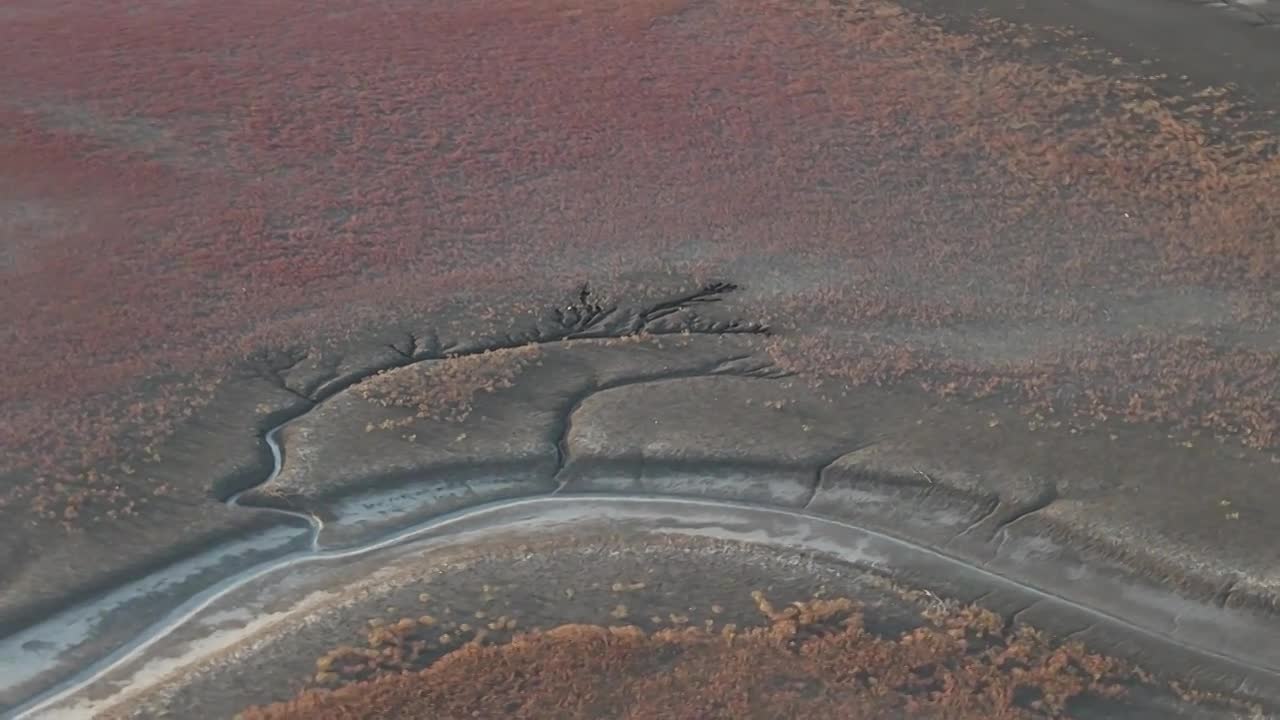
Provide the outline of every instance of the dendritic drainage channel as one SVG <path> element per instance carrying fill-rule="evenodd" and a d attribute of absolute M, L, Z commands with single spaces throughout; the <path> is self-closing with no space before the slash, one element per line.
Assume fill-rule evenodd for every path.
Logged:
<path fill-rule="evenodd" d="M 591 339 L 618 339 L 641 335 L 767 335 L 770 329 L 765 323 L 735 319 L 718 319 L 705 316 L 698 308 L 722 302 L 727 295 L 740 289 L 735 283 L 716 281 L 652 302 L 627 307 L 604 299 L 588 285 L 583 285 L 572 300 L 563 306 L 551 307 L 528 328 L 494 336 L 447 343 L 435 332 L 422 336 L 407 332 L 402 340 L 386 345 L 395 355 L 394 359 L 347 374 L 323 375 L 301 384 L 290 383 L 286 375 L 308 358 L 305 352 L 261 352 L 252 362 L 254 370 L 283 390 L 296 396 L 311 407 L 378 373 L 429 360 L 443 360 L 554 342 Z M 299 415 L 315 408 L 307 407 Z"/>
<path fill-rule="evenodd" d="M 844 416 L 811 404 L 799 426 L 789 428 L 772 408 L 751 423 L 744 401 L 775 408 L 793 399 L 775 369 L 740 352 L 737 344 L 752 338 L 712 338 L 708 335 L 763 334 L 763 326 L 703 319 L 693 308 L 716 300 L 733 286 L 715 284 L 635 310 L 620 311 L 596 300 L 585 287 L 568 306 L 551 311 L 543 330 L 447 347 L 410 338 L 399 350 L 394 368 L 497 349 L 539 344 L 557 374 L 570 377 L 554 397 L 535 408 L 549 429 L 539 487 L 524 491 L 572 503 L 582 492 L 655 501 L 666 495 L 699 495 L 697 499 L 671 500 L 720 508 L 772 508 L 799 522 L 831 523 L 890 538 L 973 571 L 981 581 L 954 584 L 927 574 L 911 578 L 912 583 L 933 583 L 939 594 L 983 602 L 1010 618 L 1094 645 L 1107 643 L 1138 654 L 1146 665 L 1175 674 L 1191 668 L 1207 687 L 1254 697 L 1275 695 L 1277 673 L 1275 629 L 1233 609 L 1188 601 L 1157 582 L 1142 584 L 1122 570 L 1100 569 L 1090 558 L 1071 556 L 1071 543 L 1029 529 L 1060 496 L 1053 481 L 1021 483 L 997 494 L 964 492 L 932 466 L 897 478 L 868 474 L 869 463 L 887 456 L 867 439 L 884 433 L 904 410 L 896 395 L 890 408 L 851 400 L 857 413 Z M 39 717 L 53 707 L 119 683 L 132 665 L 158 656 L 216 605 L 225 614 L 244 610 L 225 606 L 240 589 L 269 577 L 286 583 L 300 569 L 367 555 L 419 538 L 431 528 L 460 528 L 453 520 L 485 508 L 521 508 L 537 513 L 561 507 L 525 499 L 466 497 L 466 506 L 401 516 L 395 525 L 373 525 L 342 537 L 344 511 L 330 518 L 300 497 L 254 492 L 275 482 L 298 455 L 320 453 L 320 465 L 294 464 L 292 473 L 302 486 L 313 485 L 327 472 L 348 479 L 382 452 L 360 423 L 335 422 L 303 448 L 284 440 L 293 424 L 333 423 L 368 405 L 345 391 L 371 371 L 344 377 L 331 376 L 299 387 L 280 372 L 279 382 L 314 401 L 304 413 L 265 434 L 273 465 L 261 483 L 231 492 L 227 501 L 278 511 L 296 538 L 291 554 L 280 553 L 147 617 L 163 618 L 122 641 L 83 650 L 84 639 L 105 616 L 137 609 L 131 603 L 103 598 L 7 640 L 0 647 L 20 651 L 2 675 L 16 697 L 22 717 Z M 602 375 L 579 362 L 593 352 L 631 356 L 639 346 L 609 347 L 609 340 L 642 333 L 692 335 L 698 342 L 668 342 L 660 362 L 631 362 L 628 371 Z M 713 438 L 716 424 L 727 426 L 733 452 L 714 461 L 676 455 L 662 462 L 608 455 L 615 444 L 672 449 L 674 439 L 699 445 Z M 443 484 L 442 476 L 420 473 L 415 480 L 373 503 L 399 510 L 418 501 L 415 487 Z M 640 405 L 662 409 L 670 423 L 636 425 L 633 410 Z M 53 662 L 61 658 L 68 673 L 31 673 L 33 652 Z M 724 346 L 707 355 L 697 348 L 704 340 Z M 867 424 L 868 433 L 845 434 L 847 424 Z M 742 410 L 727 415 L 721 406 L 727 398 Z M 758 394 L 762 385 L 776 388 L 772 400 Z M 516 413 L 512 426 L 527 425 L 528 414 Z M 67 663 L 64 651 L 78 650 L 79 662 Z M 541 388 L 551 367 L 529 382 Z M 739 526 L 740 532 L 762 534 L 762 527 Z M 494 396 L 505 408 L 516 396 Z M 493 441 L 508 441 L 506 425 Z M 1004 585 L 989 587 L 991 577 L 1003 578 Z M 159 583 L 160 572 L 139 582 Z M 608 403 L 627 411 L 609 414 Z M 666 435 L 646 432 L 670 426 Z"/>
<path fill-rule="evenodd" d="M 0 712 L 16 713 L 15 706 L 29 707 L 75 687 L 148 644 L 156 631 L 148 630 L 128 642 L 99 637 L 103 628 L 125 613 L 147 614 L 170 612 L 159 625 L 165 626 L 192 604 L 199 605 L 224 584 L 239 582 L 299 556 L 319 551 L 324 522 L 318 514 L 269 503 L 245 503 L 244 494 L 271 481 L 281 471 L 283 455 L 278 438 L 282 429 L 320 407 L 326 400 L 378 373 L 424 362 L 461 358 L 500 350 L 581 340 L 603 340 L 642 336 L 766 335 L 769 328 L 760 322 L 711 318 L 699 310 L 717 303 L 739 288 L 731 282 L 711 282 L 649 302 L 628 306 L 606 300 L 588 285 L 581 286 L 570 302 L 549 309 L 528 328 L 498 336 L 445 344 L 434 333 L 425 339 L 410 334 L 400 343 L 391 343 L 394 359 L 344 375 L 323 376 L 300 386 L 288 380 L 288 371 L 305 360 L 303 354 L 263 355 L 254 360 L 255 372 L 304 401 L 300 411 L 265 433 L 262 440 L 271 453 L 272 466 L 265 478 L 247 487 L 225 489 L 224 502 L 233 507 L 256 507 L 288 518 L 288 524 L 187 559 L 64 610 L 0 641 Z M 157 598 L 189 585 L 191 580 L 218 574 L 221 565 L 250 558 L 266 559 L 191 597 L 175 609 Z M 706 367 L 706 372 L 735 372 L 763 377 L 774 373 L 756 363 L 748 366 Z M 299 548 L 294 528 L 299 521 L 308 527 L 305 543 Z M 697 375 L 700 370 L 679 375 Z"/>
<path fill-rule="evenodd" d="M 244 496 L 269 485 L 282 471 L 283 455 L 279 439 L 282 430 L 336 395 L 379 373 L 433 361 L 444 361 L 527 347 L 549 346 L 572 341 L 617 340 L 635 337 L 757 335 L 769 335 L 769 326 L 759 321 L 708 318 L 696 308 L 721 302 L 726 295 L 739 289 L 735 283 L 717 281 L 649 303 L 626 308 L 599 298 L 589 285 L 583 285 L 568 304 L 547 309 L 542 320 L 524 331 L 445 345 L 435 333 L 424 339 L 408 333 L 402 344 L 389 344 L 399 360 L 348 375 L 322 379 L 296 388 L 282 374 L 300 362 L 301 356 L 286 357 L 283 365 L 270 358 L 258 359 L 259 371 L 283 389 L 304 399 L 308 404 L 300 414 L 285 420 L 264 434 L 264 441 L 271 451 L 273 468 L 262 481 L 233 491 L 223 499 L 230 505 L 273 510 L 306 521 L 312 528 L 311 549 L 317 549 L 324 522 L 320 514 L 292 508 L 290 498 L 262 495 L 251 499 Z M 664 371 L 636 379 L 640 382 L 723 374 L 770 378 L 786 376 L 770 364 L 753 361 L 751 354 L 742 354 L 689 369 Z M 582 400 L 594 393 L 626 385 L 633 380 L 626 379 L 591 387 L 569 401 L 557 443 L 557 478 L 566 464 L 565 438 L 569 429 L 569 420 Z"/>

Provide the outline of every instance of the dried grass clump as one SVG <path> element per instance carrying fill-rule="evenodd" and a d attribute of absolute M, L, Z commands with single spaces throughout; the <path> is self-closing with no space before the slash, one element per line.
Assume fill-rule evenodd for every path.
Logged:
<path fill-rule="evenodd" d="M 494 350 L 386 371 L 373 376 L 356 386 L 355 391 L 364 399 L 385 408 L 400 408 L 414 411 L 411 417 L 391 422 L 391 426 L 411 423 L 414 418 L 460 422 L 469 417 L 476 394 L 491 393 L 513 386 L 515 380 L 527 365 L 537 361 L 541 353 L 539 346 L 531 344 L 517 348 Z"/>
<path fill-rule="evenodd" d="M 1079 642 L 1056 646 L 1031 629 L 1008 629 L 999 617 L 978 607 L 943 604 L 933 608 L 920 626 L 891 638 L 867 632 L 860 605 L 846 598 L 817 599 L 776 607 L 758 592 L 754 597 L 765 623 L 749 629 L 684 627 L 647 632 L 636 626 L 563 625 L 550 630 L 522 633 L 500 644 L 469 643 L 446 654 L 421 671 L 388 673 L 332 690 L 309 690 L 286 702 L 244 710 L 240 720 L 352 718 L 528 718 L 672 720 L 805 717 L 850 720 L 891 717 L 1016 720 L 1070 716 L 1071 702 L 1089 696 L 1104 701 L 1121 697 L 1129 685 L 1153 681 L 1143 673 L 1118 660 L 1087 651 Z M 1206 702 L 1216 698 L 1184 694 L 1189 701 Z M 366 651 L 347 656 L 365 658 L 378 653 Z"/>

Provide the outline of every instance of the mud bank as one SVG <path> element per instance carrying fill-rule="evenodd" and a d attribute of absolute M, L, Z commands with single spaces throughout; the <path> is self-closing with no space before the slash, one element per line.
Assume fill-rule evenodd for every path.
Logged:
<path fill-rule="evenodd" d="M 310 410 L 263 435 L 273 468 L 259 483 L 228 498 L 229 510 L 273 514 L 282 526 L 202 553 L 0 641 L 23 671 L 10 674 L 2 696 L 16 717 L 66 701 L 98 697 L 122 673 L 157 679 L 145 662 L 174 638 L 200 636 L 194 628 L 228 623 L 244 631 L 225 642 L 246 642 L 276 615 L 226 600 L 262 583 L 287 587 L 301 567 L 323 568 L 509 513 L 519 522 L 532 522 L 544 511 L 653 505 L 729 514 L 728 519 L 704 518 L 702 532 L 780 547 L 846 556 L 869 543 L 882 548 L 863 564 L 946 597 L 971 598 L 1012 618 L 1203 687 L 1248 698 L 1274 700 L 1280 648 L 1270 600 L 1275 566 L 1250 533 L 1266 534 L 1266 524 L 1232 524 L 1227 543 L 1198 507 L 1203 503 L 1220 515 L 1224 496 L 1246 508 L 1264 487 L 1258 464 L 1216 448 L 1173 453 L 1136 429 L 1117 443 L 1113 434 L 1081 433 L 1068 443 L 1026 432 L 999 406 L 957 405 L 898 390 L 844 387 L 835 392 L 800 382 L 770 362 L 762 337 L 749 333 L 554 340 L 463 356 L 402 362 L 398 368 L 345 381 Z M 1134 496 L 1132 489 L 1156 476 L 1168 492 L 1158 499 Z M 1207 503 L 1200 479 L 1234 461 Z M 436 394 L 475 381 L 466 397 Z M 198 656 L 222 641 L 195 642 Z M 296 598 L 276 598 L 266 605 L 288 607 Z"/>
<path fill-rule="evenodd" d="M 449 575 L 460 553 L 513 554 L 527 564 L 548 542 L 572 549 L 592 538 L 606 537 L 615 547 L 660 548 L 679 537 L 713 550 L 726 544 L 749 548 L 792 563 L 790 570 L 760 573 L 740 579 L 744 587 L 722 587 L 723 594 L 809 582 L 818 577 L 795 558 L 815 558 L 830 565 L 825 575 L 850 579 L 868 575 L 910 586 L 939 602 L 981 603 L 1016 624 L 1041 628 L 1051 637 L 1087 630 L 1108 643 L 1085 637 L 1086 646 L 1141 657 L 1145 671 L 1182 680 L 1192 668 L 1199 687 L 1214 677 L 1244 679 L 1225 690 L 1251 698 L 1280 699 L 1274 658 L 1243 656 L 1238 647 L 1194 645 L 1182 637 L 1084 605 L 1054 589 L 1037 588 L 1009 578 L 997 568 L 975 566 L 885 534 L 798 512 L 701 500 L 626 496 L 594 497 L 560 495 L 503 502 L 455 514 L 357 548 L 300 555 L 223 583 L 157 626 L 101 666 L 14 712 L 13 717 L 145 716 L 208 696 L 211 703 L 250 703 L 279 698 L 296 678 L 298 656 L 309 665 L 303 641 L 335 643 L 341 635 L 326 623 L 340 616 L 360 627 L 366 614 L 393 604 L 405 607 L 404 593 L 416 594 L 414 582 L 423 577 Z M 571 573 L 562 565 L 563 575 L 547 575 L 513 596 L 550 594 L 558 605 L 573 605 L 573 587 L 582 592 L 611 576 L 601 568 Z M 1171 614 L 1208 620 L 1200 607 L 1116 584 L 1110 590 L 1126 598 L 1130 613 L 1153 618 Z M 678 564 L 653 564 L 648 578 L 633 578 L 626 587 L 661 586 L 663 573 L 682 571 Z M 238 686 L 248 674 L 271 676 L 279 683 L 248 682 L 248 691 L 228 700 L 225 688 Z M 654 613 L 638 596 L 618 598 L 636 617 Z M 684 594 L 680 602 L 709 607 L 713 599 Z M 1057 567 L 1062 577 L 1080 577 L 1080 567 Z M 293 668 L 269 660 L 278 655 L 294 655 Z M 1219 626 L 1225 638 L 1232 633 L 1231 619 Z M 213 683 L 225 689 L 209 695 Z"/>

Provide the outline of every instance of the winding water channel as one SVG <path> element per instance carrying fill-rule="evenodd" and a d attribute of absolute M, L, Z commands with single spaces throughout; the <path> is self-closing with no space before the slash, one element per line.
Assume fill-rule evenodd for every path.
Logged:
<path fill-rule="evenodd" d="M 162 613 L 144 630 L 7 711 L 5 718 L 84 717 L 101 709 L 103 686 L 115 688 L 106 694 L 132 692 L 141 679 L 156 680 L 155 668 L 147 669 L 149 655 L 178 633 L 199 634 L 198 624 L 207 614 L 232 612 L 226 605 L 235 593 L 256 584 L 268 585 L 305 570 L 323 571 L 325 564 L 365 557 L 412 543 L 456 543 L 480 538 L 499 539 L 513 530 L 552 526 L 571 529 L 575 523 L 608 521 L 662 532 L 711 537 L 790 550 L 822 553 L 857 565 L 916 578 L 940 578 L 975 589 L 974 595 L 1018 597 L 1020 606 L 1070 620 L 1080 627 L 1108 628 L 1142 643 L 1219 661 L 1248 673 L 1239 688 L 1257 690 L 1260 682 L 1271 686 L 1280 676 L 1273 664 L 1227 656 L 1153 628 L 1142 618 L 1123 617 L 1032 586 L 994 569 L 976 566 L 908 541 L 850 523 L 791 510 L 704 499 L 630 495 L 551 495 L 495 502 L 444 515 L 350 548 L 325 550 L 320 541 L 325 526 L 319 518 L 295 511 L 271 510 L 308 526 L 276 528 L 170 567 L 54 617 L 19 634 L 0 640 L 0 677 L 10 690 L 42 681 L 65 654 L 83 645 L 116 614 L 131 612 L 132 602 L 162 590 L 228 555 L 267 552 L 292 544 L 299 548 L 219 580 Z M 243 633 L 228 633 L 178 660 L 189 664 L 243 640 L 253 625 L 247 617 Z M 1139 599 L 1154 609 L 1173 614 L 1173 628 L 1194 619 L 1194 607 L 1169 608 L 1166 598 Z M 272 480 L 282 467 L 279 426 L 264 436 L 273 458 Z M 239 494 L 227 501 L 238 505 Z M 175 665 L 169 656 L 165 668 Z"/>

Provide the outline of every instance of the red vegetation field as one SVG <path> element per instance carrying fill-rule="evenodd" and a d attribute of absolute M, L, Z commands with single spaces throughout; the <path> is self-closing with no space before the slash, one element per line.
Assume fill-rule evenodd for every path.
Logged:
<path fill-rule="evenodd" d="M 777 284 L 801 317 L 819 296 L 839 299 L 827 319 L 850 327 L 891 317 L 906 324 L 1072 317 L 1094 291 L 1191 284 L 1236 293 L 1249 302 L 1249 328 L 1270 322 L 1280 270 L 1280 171 L 1275 136 L 1245 133 L 1248 110 L 1222 90 L 1189 86 L 1184 98 L 1157 94 L 1143 77 L 1053 37 L 1066 61 L 1037 62 L 1022 57 L 1045 44 L 1036 35 L 994 24 L 960 35 L 880 1 L 578 0 L 450 3 L 419 0 L 144 1 L 17 0 L 0 12 L 0 286 L 7 368 L 0 386 L 0 478 L 11 478 L 1 503 L 73 520 L 87 492 L 113 513 L 154 492 L 128 470 L 208 397 L 226 364 L 264 345 L 319 341 L 413 316 L 458 293 L 503 289 L 559 290 L 558 281 L 639 269 L 728 273 L 747 286 Z M 1242 402 L 1212 427 L 1276 443 L 1277 404 Z M 1221 397 L 1275 397 L 1275 353 L 1248 360 L 1266 373 L 1240 381 L 1228 370 L 1213 380 Z M 1156 349 L 1154 364 L 1125 367 L 1143 382 L 1177 374 L 1183 345 Z"/>

